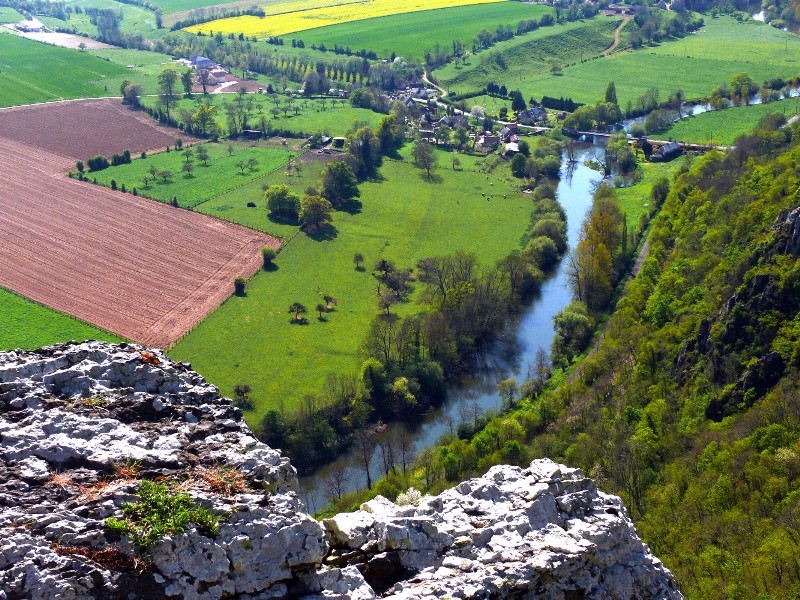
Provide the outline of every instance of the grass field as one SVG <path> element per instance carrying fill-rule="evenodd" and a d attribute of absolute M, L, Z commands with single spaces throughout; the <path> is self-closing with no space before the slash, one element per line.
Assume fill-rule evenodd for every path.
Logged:
<path fill-rule="evenodd" d="M 525 19 L 538 19 L 544 14 L 553 11 L 548 7 L 518 2 L 499 2 L 494 4 L 457 7 L 376 18 L 309 30 L 300 36 L 307 46 L 314 44 L 318 46 L 323 43 L 331 49 L 336 43 L 345 48 L 373 50 L 381 57 L 389 57 L 393 52 L 399 56 L 422 60 L 424 51 L 432 49 L 437 43 L 444 47 L 450 47 L 453 40 L 462 40 L 467 46 L 482 28 L 494 31 L 498 25 L 510 25 L 515 28 L 518 21 Z"/>
<path fill-rule="evenodd" d="M 747 72 L 758 82 L 777 76 L 789 77 L 800 73 L 800 37 L 754 21 L 738 23 L 731 17 L 707 18 L 705 26 L 698 32 L 680 40 L 664 42 L 660 46 L 616 54 L 565 67 L 561 76 L 555 76 L 527 61 L 507 62 L 510 66 L 505 71 L 478 64 L 456 73 L 451 64 L 435 73 L 449 88 L 459 91 L 478 89 L 491 80 L 514 89 L 519 88 L 526 99 L 543 95 L 571 97 L 578 102 L 593 102 L 602 97 L 609 82 L 614 80 L 620 105 L 624 108 L 628 101 L 634 101 L 651 87 L 659 88 L 663 99 L 681 88 L 689 100 L 708 97 L 714 88 L 729 81 L 736 73 Z M 572 49 L 573 56 L 585 43 Z"/>
<path fill-rule="evenodd" d="M 677 171 L 683 161 L 682 157 L 670 162 L 662 163 L 645 162 L 640 164 L 643 176 L 641 180 L 631 187 L 616 188 L 616 196 L 622 210 L 627 215 L 629 231 L 637 231 L 642 215 L 651 212 L 651 202 L 650 193 L 655 182 L 662 177 L 667 177 L 671 183 L 673 174 Z"/>
<path fill-rule="evenodd" d="M 653 137 L 698 143 L 712 143 L 720 145 L 730 145 L 738 136 L 751 132 L 761 119 L 768 114 L 777 113 L 783 114 L 788 118 L 800 112 L 800 100 L 796 97 L 770 103 L 737 107 L 704 113 L 683 119 L 675 123 L 668 129 Z"/>
<path fill-rule="evenodd" d="M 496 0 L 372 0 L 368 3 L 343 4 L 324 8 L 301 10 L 267 17 L 244 16 L 221 19 L 185 28 L 192 33 L 220 32 L 225 35 L 230 33 L 261 37 L 283 35 L 331 25 L 379 17 L 458 6 L 496 2 Z"/>
<path fill-rule="evenodd" d="M 95 8 L 110 8 L 121 14 L 120 29 L 121 33 L 141 33 L 151 38 L 156 31 L 155 17 L 153 12 L 144 8 L 111 0 L 79 0 L 68 4 L 73 8 L 78 6 L 83 10 Z M 68 14 L 69 20 L 62 20 L 51 17 L 38 17 L 44 24 L 53 29 L 57 28 L 67 30 L 73 30 L 78 33 L 85 33 L 91 36 L 97 36 L 97 27 L 91 23 L 90 15 L 85 12 L 78 13 Z"/>
<path fill-rule="evenodd" d="M 25 19 L 24 15 L 23 15 L 14 9 L 10 7 L 0 6 L 0 23 L 16 23 L 21 21 Z"/>
<path fill-rule="evenodd" d="M 85 53 L 70 49 L 46 45 L 9 34 L 1 34 L 0 39 L 0 106 L 7 106 L 72 98 L 107 96 L 119 92 L 110 87 L 111 93 L 105 91 L 103 83 L 127 74 L 127 69 Z"/>
<path fill-rule="evenodd" d="M 248 100 L 252 99 L 253 106 L 248 119 L 251 127 L 258 127 L 262 113 L 271 127 L 300 134 L 326 133 L 337 136 L 346 134 L 354 124 L 365 123 L 374 127 L 384 115 L 366 109 L 353 107 L 345 100 L 314 100 L 297 99 L 290 105 L 286 96 L 269 96 L 261 94 L 248 94 Z M 208 96 L 218 108 L 216 116 L 217 123 L 223 130 L 227 129 L 227 116 L 224 105 L 234 103 L 234 94 L 214 94 Z M 182 99 L 177 105 L 175 113 L 183 109 L 195 111 L 197 99 L 201 97 L 196 95 L 195 99 Z M 156 98 L 144 98 L 144 103 L 154 106 Z M 277 117 L 270 111 L 279 106 Z M 275 105 L 275 100 L 279 101 L 280 105 Z M 295 114 L 295 106 L 299 112 Z"/>
<path fill-rule="evenodd" d="M 35 349 L 45 345 L 73 340 L 78 341 L 97 339 L 113 342 L 122 342 L 122 338 L 92 326 L 67 315 L 56 311 L 22 297 L 0 287 L 0 350 L 23 349 Z"/>
<path fill-rule="evenodd" d="M 450 63 L 435 71 L 435 76 L 449 90 L 455 92 L 467 92 L 482 89 L 490 82 L 506 85 L 510 89 L 521 89 L 526 100 L 532 95 L 541 96 L 546 90 L 529 90 L 527 84 L 529 79 L 539 76 L 558 79 L 549 73 L 553 62 L 563 66 L 600 55 L 613 41 L 614 31 L 620 20 L 599 15 L 591 20 L 566 23 L 539 29 L 497 44 L 488 50 L 469 57 L 465 64 Z"/>
<path fill-rule="evenodd" d="M 304 157 L 294 161 L 295 168 L 291 170 L 291 177 L 288 168 L 278 169 L 262 177 L 210 199 L 196 206 L 194 210 L 236 223 L 286 239 L 297 233 L 299 228 L 295 225 L 273 221 L 268 218 L 263 186 L 282 184 L 288 185 L 298 196 L 302 196 L 309 187 L 319 188 L 320 178 L 325 162 L 312 152 Z M 336 159 L 337 155 L 325 155 L 325 159 Z M 248 207 L 247 203 L 254 203 L 256 207 Z"/>
<path fill-rule="evenodd" d="M 195 368 L 230 395 L 235 384 L 247 381 L 252 387 L 256 410 L 249 416 L 255 419 L 271 408 L 293 409 L 304 395 L 319 391 L 328 373 L 354 373 L 360 364 L 359 349 L 377 309 L 371 267 L 381 256 L 395 261 L 400 266 L 412 266 L 423 257 L 467 249 L 476 251 L 486 266 L 519 246 L 529 225 L 531 202 L 501 181 L 468 169 L 473 168 L 473 159 L 461 156 L 464 171 L 453 172 L 448 154 L 440 153 L 439 183 L 426 182 L 409 162 L 387 161 L 381 169 L 382 181 L 361 184 L 360 210 L 335 213 L 336 238 L 317 242 L 301 232 L 278 254 L 276 271 L 259 273 L 250 281 L 246 297 L 232 297 L 169 352 L 175 360 L 190 360 Z M 338 298 L 338 307 L 321 323 L 312 309 L 319 301 L 318 290 Z M 289 324 L 288 305 L 297 300 L 309 307 L 308 324 L 303 326 Z M 366 272 L 355 271 L 352 258 L 357 251 L 365 255 Z M 413 302 L 398 307 L 403 313 L 417 310 Z M 222 347 L 235 349 L 235 353 L 218 351 Z M 488 201 L 481 193 L 496 196 Z"/>
<path fill-rule="evenodd" d="M 211 198 L 259 178 L 289 162 L 292 153 L 287 149 L 275 147 L 270 143 L 232 143 L 234 153 L 229 155 L 227 143 L 203 144 L 209 151 L 209 159 L 207 167 L 195 156 L 190 159 L 195 168 L 189 177 L 181 170 L 187 158 L 179 151 L 149 155 L 146 159 L 136 158 L 129 164 L 116 166 L 94 173 L 89 173 L 89 178 L 96 178 L 98 184 L 109 186 L 112 179 L 120 186 L 124 184 L 129 192 L 136 186 L 139 195 L 167 202 L 176 197 L 180 207 L 191 208 Z M 160 177 L 145 188 L 143 177 L 153 165 L 160 171 L 170 170 L 174 176 L 166 181 Z M 256 168 L 241 168 L 236 165 L 240 162 L 246 163 L 251 159 L 258 160 Z"/>

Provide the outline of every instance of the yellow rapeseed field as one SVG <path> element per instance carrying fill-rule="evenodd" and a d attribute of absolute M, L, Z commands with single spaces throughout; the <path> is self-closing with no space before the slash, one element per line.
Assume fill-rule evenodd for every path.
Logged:
<path fill-rule="evenodd" d="M 230 33 L 259 37 L 276 36 L 342 23 L 397 14 L 475 4 L 494 3 L 499 0 L 364 0 L 356 2 L 327 7 L 296 11 L 262 17 L 248 16 L 234 17 L 216 20 L 186 28 L 191 33 L 202 32 L 206 34 L 212 31 L 226 35 Z"/>

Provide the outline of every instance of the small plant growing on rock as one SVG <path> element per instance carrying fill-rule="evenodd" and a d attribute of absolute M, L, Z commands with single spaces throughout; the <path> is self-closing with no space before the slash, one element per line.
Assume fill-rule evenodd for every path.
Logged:
<path fill-rule="evenodd" d="M 413 487 L 410 487 L 406 492 L 402 492 L 396 497 L 395 503 L 400 506 L 409 505 L 418 506 L 422 498 L 421 492 Z"/>
<path fill-rule="evenodd" d="M 121 535 L 127 535 L 133 544 L 141 549 L 148 549 L 167 535 L 183 533 L 189 525 L 193 524 L 206 534 L 217 535 L 220 518 L 198 504 L 186 493 L 175 493 L 165 484 L 146 480 L 141 482 L 137 491 L 140 501 L 127 503 L 122 506 L 123 519 L 109 518 L 105 520 L 105 526 L 108 531 Z"/>

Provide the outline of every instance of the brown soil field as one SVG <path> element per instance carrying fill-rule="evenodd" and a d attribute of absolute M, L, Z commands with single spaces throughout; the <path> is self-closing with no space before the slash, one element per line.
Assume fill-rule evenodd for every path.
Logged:
<path fill-rule="evenodd" d="M 179 339 L 232 293 L 234 276 L 251 276 L 261 265 L 260 246 L 279 247 L 279 239 L 200 214 L 71 179 L 63 173 L 63 168 L 72 164 L 72 131 L 33 135 L 34 147 L 6 137 L 5 125 L 0 122 L 0 160 L 9 176 L 0 178 L 0 285 L 34 300 L 142 344 L 167 348 Z M 103 133 L 101 120 L 96 127 L 86 127 L 94 134 L 91 140 L 82 130 L 78 137 L 85 141 L 80 155 L 120 150 L 113 133 Z M 139 124 L 140 134 L 128 123 L 127 136 L 148 148 L 171 141 L 173 136 Z M 68 156 L 61 156 L 40 148 L 44 145 L 58 147 Z M 85 126 L 97 116 L 93 113 L 82 121 Z"/>
<path fill-rule="evenodd" d="M 96 100 L 65 101 L 4 109 L 0 110 L 0 136 L 49 152 L 71 158 L 70 164 L 100 154 L 107 156 L 129 149 L 134 155 L 144 151 L 162 150 L 178 137 L 189 143 L 196 141 L 194 137 L 159 125 L 146 113 L 132 110 L 121 104 L 119 99 L 109 98 Z"/>

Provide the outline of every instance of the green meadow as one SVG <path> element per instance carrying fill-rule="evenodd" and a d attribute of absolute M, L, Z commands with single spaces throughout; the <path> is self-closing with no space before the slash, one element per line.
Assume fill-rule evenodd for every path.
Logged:
<path fill-rule="evenodd" d="M 138 195 L 169 203 L 174 196 L 182 208 L 192 208 L 208 199 L 253 181 L 289 162 L 293 154 L 290 150 L 262 142 L 239 143 L 203 143 L 210 157 L 206 165 L 198 158 L 196 152 L 199 145 L 182 150 L 149 155 L 144 159 L 136 157 L 129 163 L 86 174 L 91 179 L 96 179 L 98 184 L 110 186 L 113 179 L 119 188 L 124 184 L 129 193 L 135 187 Z M 159 173 L 170 171 L 172 176 L 166 179 L 158 174 L 154 181 L 149 171 L 154 167 Z M 191 174 L 182 170 L 185 163 L 190 163 L 194 166 Z M 187 158 L 184 153 L 188 149 L 193 155 Z M 252 167 L 247 164 L 252 159 L 257 163 Z M 144 180 L 145 175 L 152 180 L 145 185 Z"/>
<path fill-rule="evenodd" d="M 543 76 L 555 78 L 550 72 L 552 64 L 556 63 L 563 67 L 570 64 L 588 60 L 599 55 L 612 43 L 619 20 L 601 15 L 589 20 L 564 23 L 538 29 L 496 44 L 491 48 L 471 56 L 461 63 L 452 62 L 434 71 L 436 78 L 450 91 L 457 93 L 477 91 L 484 88 L 490 81 L 505 86 L 509 89 L 521 89 L 526 100 L 533 95 L 540 97 L 547 90 L 535 91 L 528 89 L 527 83 L 529 79 Z"/>
<path fill-rule="evenodd" d="M 248 127 L 258 129 L 262 115 L 272 129 L 278 129 L 300 135 L 311 135 L 315 133 L 324 133 L 336 136 L 342 136 L 349 132 L 354 125 L 365 124 L 375 127 L 384 115 L 365 109 L 352 107 L 346 99 L 306 99 L 302 98 L 290 99 L 284 95 L 248 94 L 245 100 L 252 104 L 248 114 Z M 179 115 L 182 110 L 196 111 L 198 101 L 210 99 L 217 108 L 215 119 L 220 128 L 227 130 L 227 115 L 226 106 L 234 104 L 236 94 L 229 93 L 197 95 L 192 99 L 181 99 L 173 110 L 173 114 Z M 156 98 L 144 98 L 143 103 L 155 107 Z"/>
<path fill-rule="evenodd" d="M 361 184 L 361 197 L 349 211 L 339 211 L 334 216 L 335 235 L 319 241 L 300 231 L 278 254 L 275 271 L 257 273 L 248 284 L 246 297 L 231 297 L 169 352 L 173 360 L 191 360 L 193 367 L 230 395 L 236 383 L 249 383 L 256 407 L 250 417 L 256 419 L 272 408 L 294 409 L 305 394 L 318 392 L 329 374 L 357 372 L 360 362 L 359 349 L 378 310 L 371 268 L 379 258 L 388 258 L 401 267 L 413 267 L 420 258 L 453 252 L 459 249 L 475 251 L 485 266 L 519 248 L 529 225 L 532 202 L 501 179 L 477 172 L 474 158 L 461 156 L 463 171 L 452 171 L 449 153 L 439 152 L 440 166 L 436 182 L 427 182 L 409 161 L 386 160 L 380 170 L 380 180 Z M 322 292 L 338 299 L 337 307 L 321 322 L 314 310 Z M 308 325 L 290 325 L 289 305 L 298 301 L 308 306 Z M 365 271 L 354 269 L 353 254 L 365 255 Z M 413 300 L 395 309 L 405 314 L 416 311 Z M 236 348 L 236 357 L 217 351 L 221 347 Z M 411 147 L 406 147 L 402 153 L 407 157 Z"/>
<path fill-rule="evenodd" d="M 661 163 L 642 162 L 638 165 L 643 178 L 635 184 L 628 187 L 616 188 L 616 196 L 622 211 L 627 215 L 628 231 L 636 231 L 643 215 L 648 214 L 652 211 L 652 201 L 650 195 L 653 185 L 663 177 L 667 177 L 671 183 L 673 174 L 677 171 L 683 161 L 682 157 L 669 162 Z"/>
<path fill-rule="evenodd" d="M 115 95 L 119 91 L 109 87 L 110 93 L 104 89 L 105 83 L 116 77 L 121 77 L 127 72 L 125 68 L 80 51 L 47 45 L 9 34 L 0 34 L 0 107 L 73 98 Z"/>
<path fill-rule="evenodd" d="M 800 98 L 790 98 L 770 103 L 736 107 L 704 113 L 682 119 L 654 137 L 705 144 L 728 145 L 732 144 L 736 138 L 752 131 L 755 126 L 767 115 L 774 113 L 779 113 L 789 118 L 800 113 Z"/>
<path fill-rule="evenodd" d="M 26 18 L 21 13 L 10 7 L 4 6 L 0 6 L 0 23 L 16 23 L 24 20 Z"/>
<path fill-rule="evenodd" d="M 800 37 L 754 21 L 739 23 L 731 17 L 713 18 L 706 16 L 706 25 L 699 31 L 682 39 L 664 42 L 660 45 L 587 60 L 586 43 L 576 43 L 572 49 L 565 48 L 561 54 L 563 63 L 577 63 L 564 67 L 561 75 L 553 75 L 547 67 L 549 63 L 524 59 L 518 54 L 516 60 L 504 53 L 506 69 L 502 69 L 488 55 L 477 55 L 477 63 L 457 71 L 453 64 L 434 72 L 451 89 L 463 92 L 481 88 L 491 81 L 521 90 L 525 98 L 543 96 L 570 97 L 579 102 L 592 103 L 601 98 L 609 82 L 614 80 L 620 105 L 624 108 L 628 101 L 633 102 L 650 88 L 658 88 L 663 99 L 678 90 L 683 90 L 687 99 L 707 98 L 714 88 L 741 72 L 748 72 L 758 83 L 773 77 L 789 77 L 800 74 Z M 574 60 L 582 48 L 584 61 Z"/>
<path fill-rule="evenodd" d="M 65 314 L 56 311 L 34 302 L 0 287 L 0 350 L 23 349 L 34 349 L 43 346 L 72 340 L 79 341 L 97 339 L 113 342 L 121 342 L 123 339 Z"/>
<path fill-rule="evenodd" d="M 498 2 L 498 3 L 449 8 L 375 18 L 309 30 L 284 37 L 288 43 L 293 37 L 303 40 L 306 46 L 325 44 L 330 50 L 337 44 L 343 47 L 349 47 L 354 51 L 365 49 L 376 52 L 380 57 L 388 57 L 393 53 L 401 57 L 408 57 L 421 62 L 425 51 L 433 49 L 436 44 L 449 49 L 453 40 L 460 40 L 469 48 L 473 38 L 484 28 L 493 31 L 500 25 L 509 25 L 516 29 L 517 22 L 521 20 L 538 19 L 546 13 L 552 13 L 552 9 L 544 6 L 519 2 Z"/>

